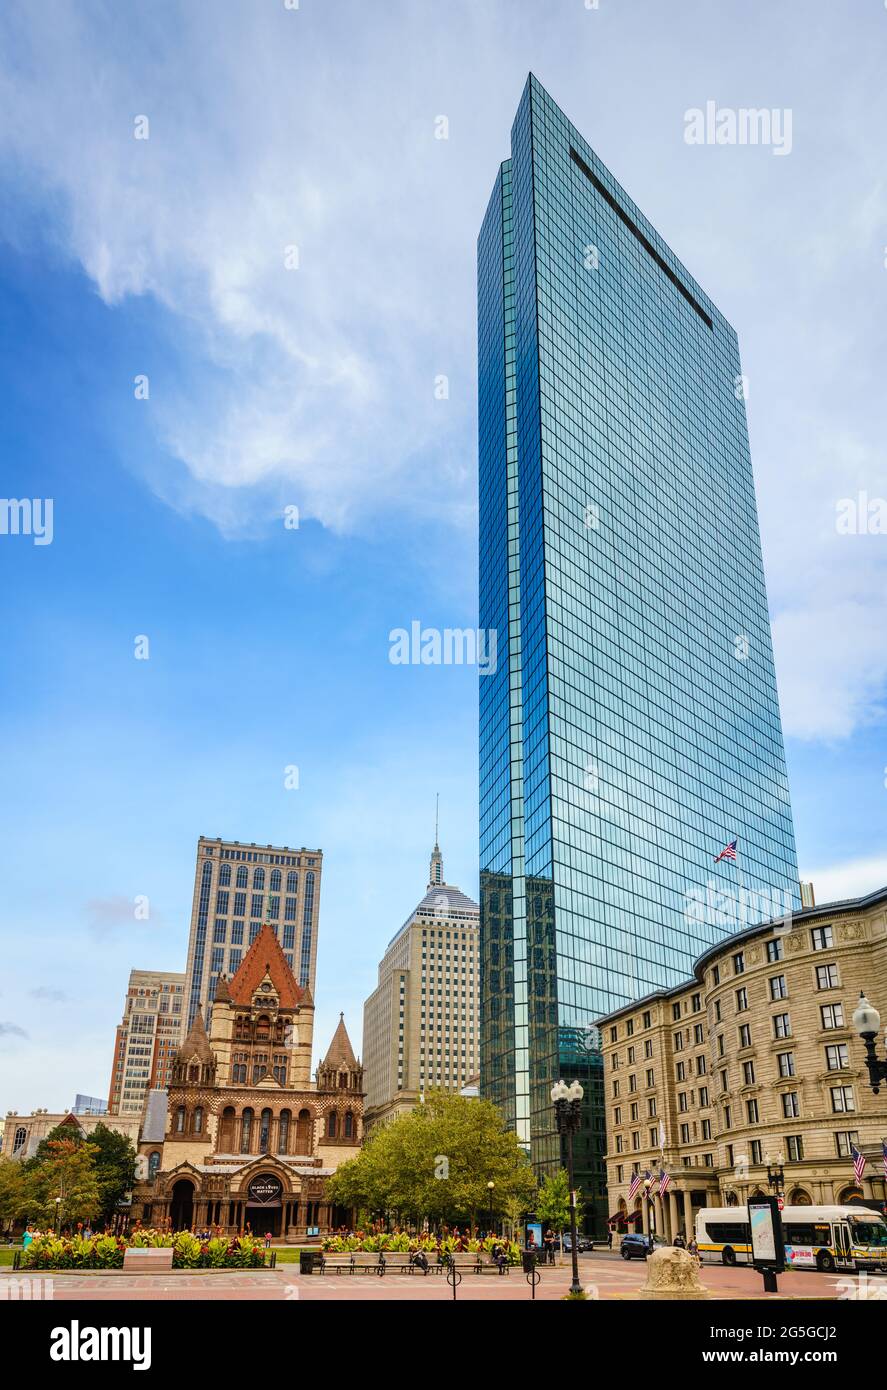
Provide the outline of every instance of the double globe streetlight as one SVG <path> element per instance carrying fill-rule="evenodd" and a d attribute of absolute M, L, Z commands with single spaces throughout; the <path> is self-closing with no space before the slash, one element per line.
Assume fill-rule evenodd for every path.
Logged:
<path fill-rule="evenodd" d="M 868 1070 L 870 1086 L 875 1095 L 879 1094 L 881 1084 L 887 1081 L 887 1059 L 882 1059 L 877 1056 L 876 1041 L 881 1025 L 881 1015 L 861 991 L 859 1003 L 852 1017 L 852 1024 L 864 1041 L 866 1054 L 866 1065 Z"/>
<path fill-rule="evenodd" d="M 551 1098 L 555 1111 L 558 1133 L 566 1139 L 569 1192 L 572 1268 L 571 1294 L 583 1293 L 579 1279 L 578 1262 L 578 1244 L 574 1180 L 572 1136 L 580 1127 L 580 1107 L 585 1090 L 577 1080 L 568 1085 L 560 1079 L 551 1089 Z"/>

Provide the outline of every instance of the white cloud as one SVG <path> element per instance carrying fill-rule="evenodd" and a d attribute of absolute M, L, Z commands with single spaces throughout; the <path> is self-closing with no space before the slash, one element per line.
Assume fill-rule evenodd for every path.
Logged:
<path fill-rule="evenodd" d="M 802 875 L 804 879 L 813 883 L 817 905 L 822 905 L 864 895 L 887 886 L 887 856 L 875 856 L 814 869 Z"/>

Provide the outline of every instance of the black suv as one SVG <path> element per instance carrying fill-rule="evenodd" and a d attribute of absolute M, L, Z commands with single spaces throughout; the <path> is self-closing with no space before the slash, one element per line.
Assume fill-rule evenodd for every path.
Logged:
<path fill-rule="evenodd" d="M 628 1233 L 622 1239 L 620 1249 L 621 1257 L 626 1260 L 634 1258 L 646 1259 L 653 1249 L 664 1243 L 660 1239 L 641 1233 Z"/>

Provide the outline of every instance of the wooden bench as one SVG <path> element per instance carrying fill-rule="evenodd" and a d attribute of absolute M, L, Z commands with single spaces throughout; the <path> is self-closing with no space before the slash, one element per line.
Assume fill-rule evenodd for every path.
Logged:
<path fill-rule="evenodd" d="M 128 1247 L 124 1253 L 123 1268 L 125 1272 L 153 1273 L 171 1271 L 173 1266 L 173 1256 L 174 1252 L 172 1247 Z"/>
<path fill-rule="evenodd" d="M 501 1266 L 493 1262 L 488 1252 L 484 1251 L 477 1252 L 456 1252 L 441 1264 L 440 1268 L 444 1270 L 453 1267 L 461 1274 L 507 1274 L 510 1268 L 507 1263 Z"/>
<path fill-rule="evenodd" d="M 348 1273 L 346 1274 L 363 1273 L 384 1274 L 384 1266 L 380 1266 L 380 1256 L 378 1252 L 364 1252 L 357 1251 L 343 1254 L 321 1254 L 320 1273 L 325 1274 Z"/>

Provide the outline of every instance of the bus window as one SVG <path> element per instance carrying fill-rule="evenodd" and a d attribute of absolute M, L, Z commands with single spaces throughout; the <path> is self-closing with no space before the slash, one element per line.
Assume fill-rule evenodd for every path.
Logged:
<path fill-rule="evenodd" d="M 887 1226 L 884 1222 L 877 1220 L 862 1220 L 851 1217 L 850 1222 L 853 1243 L 857 1245 L 887 1247 Z"/>

